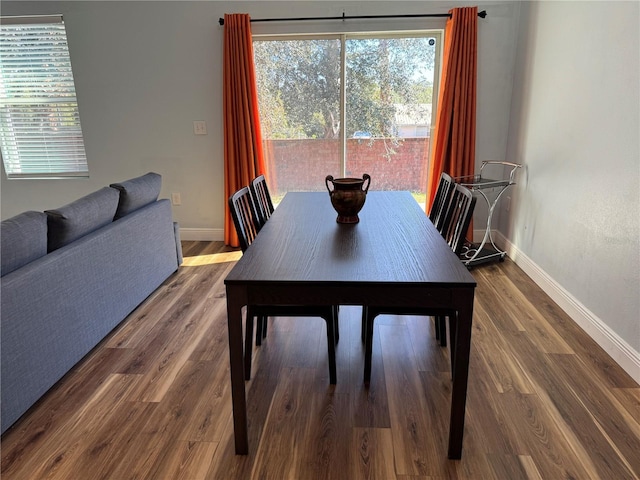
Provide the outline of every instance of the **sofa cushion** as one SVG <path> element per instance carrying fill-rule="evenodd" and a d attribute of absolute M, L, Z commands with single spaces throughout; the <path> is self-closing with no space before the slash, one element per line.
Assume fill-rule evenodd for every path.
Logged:
<path fill-rule="evenodd" d="M 162 176 L 156 173 L 150 172 L 146 174 L 123 182 L 111 184 L 110 186 L 120 191 L 120 198 L 116 214 L 115 219 L 121 218 L 132 212 L 157 200 L 160 193 Z"/>
<path fill-rule="evenodd" d="M 47 254 L 47 217 L 43 212 L 28 211 L 3 221 L 0 228 L 1 234 L 1 257 L 0 276 L 3 276 Z"/>
<path fill-rule="evenodd" d="M 119 194 L 116 189 L 105 187 L 60 208 L 46 211 L 48 223 L 48 248 L 49 252 L 68 244 L 81 237 L 92 232 L 113 221 L 119 201 Z"/>

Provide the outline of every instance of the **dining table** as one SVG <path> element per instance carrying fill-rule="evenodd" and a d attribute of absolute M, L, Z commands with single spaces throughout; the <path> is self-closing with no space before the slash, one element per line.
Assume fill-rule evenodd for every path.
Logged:
<path fill-rule="evenodd" d="M 359 222 L 354 224 L 339 224 L 327 192 L 290 192 L 286 194 L 271 217 L 262 228 L 254 241 L 225 278 L 235 450 L 237 454 L 248 454 L 248 423 L 243 361 L 243 307 L 249 305 L 347 305 L 380 307 L 399 306 L 449 312 L 450 348 L 452 379 L 448 458 L 461 459 L 465 414 L 475 288 L 477 282 L 444 240 L 409 191 L 370 191 L 359 215 Z"/>

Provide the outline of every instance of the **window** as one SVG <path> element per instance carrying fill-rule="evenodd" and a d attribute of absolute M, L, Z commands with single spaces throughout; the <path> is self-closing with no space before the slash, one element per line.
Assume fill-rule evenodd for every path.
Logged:
<path fill-rule="evenodd" d="M 270 187 L 276 199 L 287 191 L 324 189 L 325 175 L 361 177 L 364 172 L 372 175 L 372 188 L 379 190 L 410 190 L 422 204 L 426 190 L 433 107 L 433 100 L 437 98 L 436 83 L 440 44 L 440 32 L 363 35 L 350 34 L 283 37 L 254 36 L 254 51 L 264 148 L 270 171 Z"/>
<path fill-rule="evenodd" d="M 0 148 L 7 178 L 55 178 L 60 177 L 89 176 L 65 28 L 61 16 L 40 17 L 3 17 L 0 29 Z"/>

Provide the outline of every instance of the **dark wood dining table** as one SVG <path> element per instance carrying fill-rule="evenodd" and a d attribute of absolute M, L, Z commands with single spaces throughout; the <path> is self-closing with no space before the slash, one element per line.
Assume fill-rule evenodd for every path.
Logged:
<path fill-rule="evenodd" d="M 234 429 L 236 454 L 248 454 L 248 424 L 243 365 L 242 308 L 246 305 L 337 305 L 406 306 L 456 312 L 449 317 L 452 384 L 448 456 L 455 459 L 461 458 L 466 399 L 474 297 L 476 282 L 467 269 L 451 250 L 410 193 L 393 191 L 369 191 L 358 224 L 339 224 L 327 192 L 288 192 L 269 220 L 226 278 L 228 324 Z"/>

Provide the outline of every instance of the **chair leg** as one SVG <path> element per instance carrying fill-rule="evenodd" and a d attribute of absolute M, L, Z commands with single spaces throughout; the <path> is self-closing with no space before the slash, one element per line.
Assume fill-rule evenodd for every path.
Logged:
<path fill-rule="evenodd" d="M 365 348 L 364 380 L 365 385 L 366 384 L 370 383 L 371 376 L 372 362 L 372 346 L 373 340 L 374 322 L 376 314 L 372 312 L 367 308 L 365 333 L 366 331 Z"/>
<path fill-rule="evenodd" d="M 440 346 L 444 347 L 447 346 L 446 323 L 446 316 L 442 315 L 435 316 L 436 328 L 436 339 L 440 339 Z"/>
<path fill-rule="evenodd" d="M 337 321 L 335 316 L 331 314 L 330 318 L 325 318 L 327 326 L 327 334 L 328 356 L 329 366 L 330 380 L 330 384 L 335 385 L 337 382 L 336 366 L 335 347 L 336 342 L 335 327 Z"/>
<path fill-rule="evenodd" d="M 252 351 L 253 345 L 252 346 L 253 330 L 254 318 L 253 313 L 248 306 L 246 310 L 245 331 L 245 345 L 244 366 L 245 380 L 250 380 L 251 374 Z"/>
<path fill-rule="evenodd" d="M 256 340 L 256 346 L 261 346 L 262 339 L 266 337 L 267 319 L 269 318 L 265 316 L 259 316 L 257 317 Z"/>
<path fill-rule="evenodd" d="M 339 307 L 338 305 L 334 305 L 333 307 L 332 305 L 332 314 L 334 322 L 335 342 L 336 346 L 339 341 Z"/>
<path fill-rule="evenodd" d="M 362 309 L 361 330 L 361 340 L 363 344 L 366 342 L 366 333 L 367 329 L 366 328 L 366 320 L 368 307 L 363 305 Z"/>

